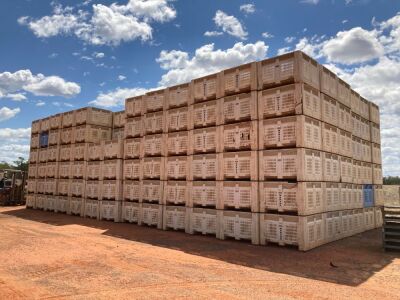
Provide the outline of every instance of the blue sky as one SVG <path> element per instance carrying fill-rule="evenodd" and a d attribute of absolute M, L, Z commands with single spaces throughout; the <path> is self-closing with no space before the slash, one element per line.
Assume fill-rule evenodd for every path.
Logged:
<path fill-rule="evenodd" d="M 142 93 L 151 88 L 176 84 L 228 67 L 298 49 L 305 51 L 336 72 L 367 98 L 381 105 L 382 115 L 382 128 L 385 174 L 400 175 L 400 104 L 398 100 L 400 96 L 400 19 L 400 1 L 388 0 L 285 0 L 279 1 L 133 0 L 108 1 L 96 0 L 79 1 L 63 0 L 57 1 L 5 0 L 0 3 L 0 160 L 12 160 L 19 155 L 27 156 L 30 121 L 52 114 L 90 105 L 108 108 L 115 111 L 123 109 L 123 99 L 128 96 Z"/>

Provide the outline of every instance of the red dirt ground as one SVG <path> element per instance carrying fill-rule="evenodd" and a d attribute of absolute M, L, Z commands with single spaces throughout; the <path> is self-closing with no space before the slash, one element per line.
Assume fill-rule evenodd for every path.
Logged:
<path fill-rule="evenodd" d="M 22 207 L 0 208 L 0 299 L 45 299 L 49 298 L 66 299 L 151 299 L 155 298 L 228 299 L 400 299 L 400 253 L 383 253 L 381 246 L 381 230 L 377 229 L 332 243 L 304 253 L 293 249 L 274 246 L 262 247 L 234 241 L 221 241 L 211 237 L 193 236 L 178 232 L 171 232 L 133 225 L 100 221 L 42 211 L 28 210 Z"/>

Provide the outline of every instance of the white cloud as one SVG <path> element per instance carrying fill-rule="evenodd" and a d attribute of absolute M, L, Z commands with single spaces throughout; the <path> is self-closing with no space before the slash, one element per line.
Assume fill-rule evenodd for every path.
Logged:
<path fill-rule="evenodd" d="M 14 128 L 16 129 L 8 128 L 0 128 L 0 150 L 1 156 L 0 160 L 10 163 L 14 162 L 18 157 L 22 157 L 28 160 L 30 145 L 29 145 L 31 133 L 31 128 Z"/>
<path fill-rule="evenodd" d="M 344 20 L 342 20 L 342 24 L 344 24 L 348 23 L 348 20 L 346 19 Z"/>
<path fill-rule="evenodd" d="M 118 76 L 118 80 L 122 81 L 126 79 L 126 76 L 120 75 Z"/>
<path fill-rule="evenodd" d="M 274 35 L 268 32 L 263 32 L 262 35 L 262 37 L 267 38 L 265 39 L 272 38 L 274 37 Z"/>
<path fill-rule="evenodd" d="M 293 36 L 287 36 L 289 37 L 285 37 L 284 41 L 287 43 L 292 43 L 296 38 Z"/>
<path fill-rule="evenodd" d="M 21 93 L 11 93 L 4 96 L 6 98 L 12 99 L 14 101 L 22 101 L 27 99 L 25 95 Z"/>
<path fill-rule="evenodd" d="M 129 14 L 125 15 L 117 11 L 111 7 L 100 4 L 93 5 L 93 15 L 90 20 L 90 24 L 85 24 L 85 26 L 81 26 L 74 32 L 78 37 L 89 43 L 96 45 L 111 45 L 116 46 L 123 42 L 139 39 L 146 41 L 152 38 L 152 29 L 150 25 L 144 22 L 139 21 L 135 16 Z"/>
<path fill-rule="evenodd" d="M 101 52 L 95 52 L 91 55 L 93 55 L 93 57 L 98 58 L 104 58 L 105 56 L 105 54 Z"/>
<path fill-rule="evenodd" d="M 131 88 L 133 89 L 125 88 L 117 88 L 117 89 L 103 93 L 103 92 L 98 95 L 96 99 L 88 103 L 95 105 L 108 108 L 115 107 L 123 106 L 126 98 L 132 97 L 144 94 L 148 91 L 148 89 L 142 88 Z"/>
<path fill-rule="evenodd" d="M 316 5 L 319 3 L 319 0 L 302 0 L 299 2 L 307 4 Z"/>
<path fill-rule="evenodd" d="M 240 6 L 240 11 L 242 11 L 247 14 L 252 14 L 254 13 L 256 9 L 255 10 L 255 5 L 253 4 L 244 4 Z"/>
<path fill-rule="evenodd" d="M 12 144 L 8 142 L 10 141 L 6 141 L 6 143 L 0 145 L 0 153 L 2 153 L 1 157 L 1 161 L 4 161 L 8 163 L 12 163 L 18 159 L 19 157 L 23 157 L 26 160 L 28 160 L 30 147 L 29 143 L 23 144 Z"/>
<path fill-rule="evenodd" d="M 277 54 L 278 55 L 282 55 L 286 53 L 290 52 L 291 48 L 292 47 L 285 47 L 278 49 Z"/>
<path fill-rule="evenodd" d="M 20 108 L 11 109 L 7 107 L 2 107 L 0 110 L 0 122 L 8 120 L 14 117 L 20 112 Z"/>
<path fill-rule="evenodd" d="M 381 56 L 384 52 L 384 48 L 380 43 L 378 39 L 378 31 L 368 31 L 358 26 L 347 31 L 339 31 L 336 36 L 325 43 L 322 48 L 323 53 L 329 61 L 349 64 L 362 63 Z"/>
<path fill-rule="evenodd" d="M 43 101 L 39 100 L 36 104 L 36 106 L 40 106 L 38 107 L 43 106 L 46 104 L 44 101 Z"/>
<path fill-rule="evenodd" d="M 18 23 L 29 28 L 37 37 L 43 38 L 47 38 L 59 35 L 74 35 L 86 42 L 97 45 L 109 45 L 116 46 L 121 43 L 138 39 L 146 41 L 151 39 L 153 30 L 150 24 L 152 22 L 159 22 L 161 23 L 169 21 L 176 17 L 176 10 L 169 4 L 169 0 L 130 0 L 124 5 L 118 5 L 116 2 L 108 6 L 101 4 L 96 4 L 92 5 L 93 12 L 81 10 L 74 12 L 74 8 L 68 7 L 62 8 L 59 4 L 54 7 L 53 15 L 43 17 L 36 20 L 26 16 L 19 18 Z"/>
<path fill-rule="evenodd" d="M 137 17 L 142 18 L 147 22 L 153 21 L 162 22 L 166 22 L 175 19 L 176 15 L 176 11 L 172 6 L 168 5 L 169 0 L 129 0 L 126 6 L 122 5 L 120 6 L 112 3 L 111 7 L 117 11 L 125 13 L 129 12 Z"/>
<path fill-rule="evenodd" d="M 400 149 L 400 124 L 398 121 L 400 117 L 400 90 L 399 81 L 400 83 L 400 57 L 390 57 L 382 56 L 377 63 L 369 65 L 363 65 L 350 70 L 343 69 L 336 65 L 331 65 L 328 67 L 336 72 L 358 92 L 364 97 L 380 106 L 381 120 L 382 151 L 384 175 L 400 175 L 400 161 L 399 157 Z"/>
<path fill-rule="evenodd" d="M 19 128 L 15 129 L 9 128 L 0 128 L 0 140 L 11 139 L 14 141 L 24 139 L 29 139 L 31 135 L 31 129 L 30 127 L 28 128 Z"/>
<path fill-rule="evenodd" d="M 71 97 L 80 93 L 80 87 L 77 83 L 65 81 L 63 78 L 56 76 L 49 76 L 47 77 L 40 73 L 35 75 L 29 70 L 20 70 L 13 73 L 7 72 L 0 73 L 0 95 L 11 95 L 16 100 L 24 100 L 21 93 L 12 94 L 19 91 L 27 91 L 33 93 L 34 95 L 51 96 L 56 96 Z"/>
<path fill-rule="evenodd" d="M 388 36 L 380 37 L 381 42 L 385 45 L 387 53 L 388 52 L 396 52 L 400 51 L 400 11 L 397 15 L 377 25 L 379 25 L 382 31 L 383 30 L 390 30 Z"/>
<path fill-rule="evenodd" d="M 58 57 L 58 53 L 51 53 L 49 56 L 49 58 L 53 59 L 57 57 Z"/>
<path fill-rule="evenodd" d="M 318 37 L 314 37 L 310 39 L 305 37 L 301 39 L 298 42 L 295 47 L 296 50 L 300 50 L 304 52 L 310 56 L 314 58 L 319 58 L 322 56 L 321 51 L 323 44 Z"/>
<path fill-rule="evenodd" d="M 223 35 L 223 32 L 217 31 L 206 31 L 204 34 L 204 36 L 210 37 Z"/>
<path fill-rule="evenodd" d="M 55 76 L 49 76 L 37 82 L 34 82 L 23 87 L 25 90 L 39 96 L 56 96 L 71 97 L 76 95 L 80 93 L 81 89 L 79 85 L 73 82 L 67 82 L 63 79 L 59 77 Z"/>
<path fill-rule="evenodd" d="M 236 17 L 227 15 L 226 13 L 220 10 L 218 10 L 215 15 L 214 20 L 215 24 L 222 29 L 222 31 L 240 39 L 244 40 L 246 39 L 248 34 L 244 29 L 242 25 Z"/>
<path fill-rule="evenodd" d="M 160 55 L 157 61 L 163 69 L 167 70 L 167 73 L 163 75 L 159 83 L 164 86 L 169 86 L 190 81 L 191 79 L 213 73 L 231 67 L 245 63 L 265 58 L 269 47 L 261 40 L 253 44 L 244 44 L 241 42 L 237 43 L 231 48 L 224 50 L 218 49 L 214 49 L 214 44 L 208 44 L 196 49 L 194 56 L 190 57 L 188 53 L 179 50 L 165 51 L 161 51 Z"/>

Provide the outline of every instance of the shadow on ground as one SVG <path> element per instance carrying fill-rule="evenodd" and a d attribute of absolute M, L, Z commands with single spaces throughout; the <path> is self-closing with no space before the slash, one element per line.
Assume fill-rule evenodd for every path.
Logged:
<path fill-rule="evenodd" d="M 285 274 L 351 286 L 356 286 L 364 282 L 380 270 L 392 262 L 394 258 L 398 257 L 399 253 L 386 253 L 382 250 L 381 229 L 376 229 L 328 244 L 306 252 L 300 252 L 293 248 L 270 246 L 255 246 L 247 243 L 234 241 L 222 241 L 210 236 L 190 235 L 180 232 L 164 231 L 128 223 L 116 223 L 47 212 L 18 207 L 0 213 L 3 214 L 56 226 L 75 225 L 86 226 L 103 230 L 105 235 L 181 251 L 191 254 L 218 260 L 251 268 Z"/>

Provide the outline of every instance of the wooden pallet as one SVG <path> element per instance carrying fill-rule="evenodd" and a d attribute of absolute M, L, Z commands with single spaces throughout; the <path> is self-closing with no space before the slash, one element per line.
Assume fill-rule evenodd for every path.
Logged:
<path fill-rule="evenodd" d="M 383 220 L 383 246 L 385 250 L 394 250 L 399 251 L 400 249 L 400 206 L 384 206 L 382 210 Z"/>

